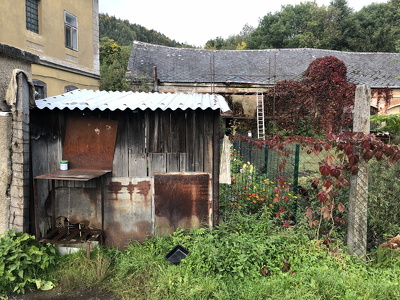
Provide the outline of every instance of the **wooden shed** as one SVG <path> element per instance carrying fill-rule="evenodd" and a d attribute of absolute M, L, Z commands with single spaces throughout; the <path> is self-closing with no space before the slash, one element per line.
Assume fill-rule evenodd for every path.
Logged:
<path fill-rule="evenodd" d="M 34 222 L 35 233 L 43 240 L 58 243 L 78 243 L 97 238 L 104 239 L 105 244 L 122 248 L 131 240 L 142 240 L 151 235 L 161 235 L 173 232 L 177 227 L 190 228 L 202 226 L 213 226 L 218 221 L 218 184 L 220 137 L 220 113 L 230 111 L 223 96 L 211 94 L 178 94 L 115 92 L 76 90 L 65 94 L 36 101 L 36 107 L 31 110 L 31 138 L 32 176 L 34 180 L 34 200 L 31 218 Z M 68 161 L 68 170 L 60 170 L 60 161 Z"/>

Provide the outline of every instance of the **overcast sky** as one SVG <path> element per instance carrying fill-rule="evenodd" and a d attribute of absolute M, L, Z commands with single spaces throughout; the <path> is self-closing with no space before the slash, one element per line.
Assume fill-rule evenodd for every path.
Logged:
<path fill-rule="evenodd" d="M 99 8 L 101 13 L 107 13 L 112 16 L 125 20 L 126 19 L 133 23 L 155 30 L 178 42 L 201 47 L 209 40 L 220 36 L 226 39 L 231 35 L 239 34 L 243 27 L 246 23 L 255 27 L 258 25 L 260 19 L 269 12 L 275 12 L 280 10 L 282 5 L 293 5 L 308 1 L 296 0 L 243 0 L 245 1 L 207 0 L 194 1 L 186 0 L 99 0 Z M 348 0 L 348 4 L 356 11 L 360 10 L 364 6 L 374 3 L 385 3 L 389 0 Z M 319 6 L 329 5 L 332 0 L 315 0 Z"/>

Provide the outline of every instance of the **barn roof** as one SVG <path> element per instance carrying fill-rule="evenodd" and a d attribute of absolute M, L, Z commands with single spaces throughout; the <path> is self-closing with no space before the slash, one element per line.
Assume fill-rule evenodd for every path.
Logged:
<path fill-rule="evenodd" d="M 157 67 L 157 75 L 160 82 L 181 83 L 235 83 L 273 84 L 280 80 L 290 79 L 299 80 L 302 74 L 314 59 L 325 56 L 334 56 L 346 63 L 348 80 L 355 84 L 367 84 L 374 88 L 387 87 L 400 88 L 400 53 L 367 53 L 312 49 L 278 49 L 256 50 L 211 50 L 167 47 L 134 41 L 128 66 L 128 70 L 135 76 L 153 78 L 153 67 Z"/>
<path fill-rule="evenodd" d="M 137 109 L 142 110 L 149 109 L 153 110 L 160 109 L 164 110 L 168 109 L 175 110 L 179 109 L 184 110 L 194 110 L 198 108 L 205 110 L 210 108 L 214 110 L 220 109 L 223 113 L 230 111 L 229 107 L 223 96 L 214 94 L 187 94 L 179 93 L 175 94 L 167 93 L 155 93 L 129 92 L 82 90 L 78 89 L 61 95 L 49 97 L 35 101 L 38 108 L 42 109 L 46 108 L 51 109 L 78 109 L 82 110 L 86 109 L 95 110 L 93 109 L 106 110 L 123 110 L 128 109 L 135 110 Z"/>

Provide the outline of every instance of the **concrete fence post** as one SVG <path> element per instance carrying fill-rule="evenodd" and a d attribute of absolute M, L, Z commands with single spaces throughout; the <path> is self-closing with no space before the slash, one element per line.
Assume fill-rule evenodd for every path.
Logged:
<path fill-rule="evenodd" d="M 365 257 L 367 249 L 367 219 L 368 197 L 368 162 L 364 159 L 363 159 L 360 147 L 356 147 L 356 151 L 360 158 L 358 166 L 359 170 L 358 174 L 351 176 L 350 181 L 349 209 L 348 214 L 348 228 L 347 245 L 349 253 L 361 257 Z M 370 111 L 371 91 L 369 86 L 365 85 L 360 85 L 356 87 L 354 114 L 353 123 L 353 132 L 361 132 L 366 134 L 370 134 Z"/>

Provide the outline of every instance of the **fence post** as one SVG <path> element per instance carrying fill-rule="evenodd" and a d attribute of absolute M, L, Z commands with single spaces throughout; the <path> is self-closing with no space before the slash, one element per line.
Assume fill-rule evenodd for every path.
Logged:
<path fill-rule="evenodd" d="M 293 186 L 293 193 L 296 195 L 298 195 L 298 182 L 299 172 L 300 152 L 300 144 L 296 144 L 295 147 L 295 157 L 294 168 L 294 172 L 293 177 L 294 175 Z M 296 220 L 298 208 L 298 201 L 295 201 L 294 208 L 294 220 L 296 224 L 297 218 Z"/>
<path fill-rule="evenodd" d="M 358 165 L 359 169 L 358 174 L 350 176 L 350 191 L 349 200 L 348 223 L 348 228 L 347 245 L 349 253 L 361 257 L 365 257 L 367 248 L 367 216 L 368 194 L 368 162 L 363 158 L 360 150 L 357 150 L 360 157 Z M 362 132 L 366 134 L 370 134 L 370 105 L 371 93 L 369 85 L 360 85 L 356 87 L 353 126 L 353 132 Z"/>

